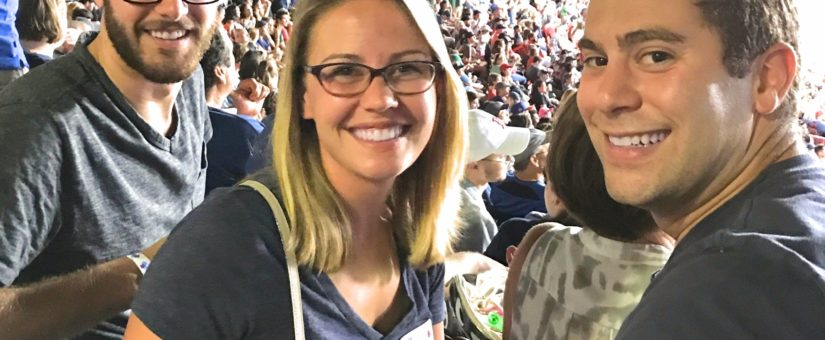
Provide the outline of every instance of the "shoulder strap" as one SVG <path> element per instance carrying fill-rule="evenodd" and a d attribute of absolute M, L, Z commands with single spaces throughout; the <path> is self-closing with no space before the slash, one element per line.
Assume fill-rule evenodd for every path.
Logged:
<path fill-rule="evenodd" d="M 258 181 L 250 180 L 245 180 L 241 185 L 247 186 L 257 191 L 268 203 L 276 220 L 277 227 L 281 236 L 282 244 L 286 258 L 290 288 L 293 320 L 296 340 L 305 340 L 300 283 L 300 279 L 298 273 L 298 267 L 295 255 L 292 251 L 288 251 L 286 245 L 286 240 L 290 235 L 289 225 L 283 210 L 278 200 L 272 192 L 264 185 Z"/>

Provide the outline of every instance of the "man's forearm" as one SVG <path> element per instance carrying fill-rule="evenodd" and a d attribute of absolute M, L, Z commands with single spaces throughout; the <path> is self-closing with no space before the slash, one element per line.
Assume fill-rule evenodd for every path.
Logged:
<path fill-rule="evenodd" d="M 99 322 L 121 311 L 128 309 L 136 290 L 141 274 L 132 261 L 125 258 L 121 258 L 63 276 L 49 279 L 28 286 L 0 288 L 0 339 L 62 338 L 72 336 L 92 327 Z"/>

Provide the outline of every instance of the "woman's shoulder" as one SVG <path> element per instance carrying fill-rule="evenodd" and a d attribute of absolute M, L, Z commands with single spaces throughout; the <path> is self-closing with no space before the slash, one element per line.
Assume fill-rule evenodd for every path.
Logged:
<path fill-rule="evenodd" d="M 407 264 L 405 265 L 412 271 L 416 274 L 416 276 L 421 283 L 429 283 L 426 285 L 431 285 L 433 281 L 442 280 L 443 282 L 444 272 L 444 263 L 437 263 L 423 269 L 417 269 Z"/>
<path fill-rule="evenodd" d="M 273 320 L 290 320 L 289 295 L 287 290 L 277 288 L 289 286 L 283 250 L 274 219 L 267 203 L 254 189 L 243 186 L 215 189 L 200 206 L 194 210 L 178 225 L 153 261 L 143 281 L 132 308 L 152 330 L 169 338 L 241 338 L 247 330 L 271 334 Z M 187 315 L 184 321 L 179 315 Z"/>
<path fill-rule="evenodd" d="M 443 291 L 443 286 L 445 282 L 445 268 L 443 263 L 439 263 L 422 269 L 418 269 L 413 267 L 408 264 L 404 264 L 407 274 L 403 275 L 405 283 L 409 290 L 408 294 L 412 294 L 411 298 L 419 300 L 415 304 L 423 304 L 426 297 L 431 296 L 434 292 Z M 420 299 L 415 297 L 420 295 Z"/>
<path fill-rule="evenodd" d="M 263 242 L 282 249 L 280 237 L 274 217 L 268 203 L 255 189 L 242 185 L 237 185 L 232 187 L 215 189 L 206 198 L 203 203 L 187 215 L 174 230 L 170 235 L 169 242 L 174 243 L 174 239 L 196 240 L 205 244 L 225 244 L 232 243 L 238 245 L 257 243 Z M 283 250 L 273 252 L 281 253 Z"/>

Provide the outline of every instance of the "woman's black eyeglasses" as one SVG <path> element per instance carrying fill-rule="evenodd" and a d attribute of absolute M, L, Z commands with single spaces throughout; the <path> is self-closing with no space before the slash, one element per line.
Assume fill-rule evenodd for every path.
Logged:
<path fill-rule="evenodd" d="M 380 75 L 394 93 L 402 95 L 412 95 L 422 93 L 430 89 L 433 84 L 437 72 L 441 67 L 439 63 L 428 61 L 407 61 L 391 64 L 379 69 L 356 63 L 334 63 L 311 66 L 304 66 L 305 71 L 314 75 L 327 92 L 336 96 L 354 96 L 365 92 L 374 78 Z"/>

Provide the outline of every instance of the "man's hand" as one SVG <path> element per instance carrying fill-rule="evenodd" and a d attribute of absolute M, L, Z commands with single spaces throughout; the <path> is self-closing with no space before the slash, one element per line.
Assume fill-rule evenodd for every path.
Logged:
<path fill-rule="evenodd" d="M 65 31 L 65 38 L 62 44 L 56 49 L 63 53 L 67 54 L 73 51 L 75 47 L 77 41 L 81 33 L 78 29 L 69 27 Z"/>
<path fill-rule="evenodd" d="M 48 339 L 73 337 L 121 311 L 128 309 L 137 289 L 140 278 L 139 270 L 130 259 L 122 257 L 65 275 L 46 279 L 40 282 L 20 287 L 10 287 L 0 288 L 0 339 Z"/>
<path fill-rule="evenodd" d="M 468 274 L 479 274 L 494 269 L 507 269 L 503 265 L 492 259 L 480 253 L 472 252 L 459 252 L 449 255 L 445 260 L 445 281 L 447 281 L 454 276 Z"/>
<path fill-rule="evenodd" d="M 0 339 L 61 338 L 74 336 L 118 312 L 128 309 L 136 291 L 140 280 L 140 271 L 130 258 L 122 257 L 68 274 L 21 287 L 0 287 Z M 153 259 L 166 240 L 165 236 L 143 251 L 148 258 Z"/>
<path fill-rule="evenodd" d="M 264 101 L 270 92 L 269 88 L 254 79 L 250 78 L 241 81 L 238 86 L 230 95 L 237 110 L 238 114 L 256 118 L 260 117 Z"/>

